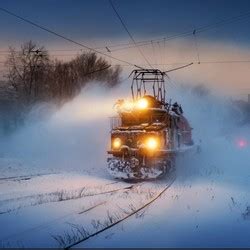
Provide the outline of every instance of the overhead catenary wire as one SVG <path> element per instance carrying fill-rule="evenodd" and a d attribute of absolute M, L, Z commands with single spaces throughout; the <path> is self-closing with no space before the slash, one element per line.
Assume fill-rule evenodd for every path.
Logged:
<path fill-rule="evenodd" d="M 172 69 L 164 71 L 166 73 L 167 73 L 181 69 L 188 67 L 194 64 L 193 62 L 188 64 L 187 64 L 180 67 L 179 67 Z"/>
<path fill-rule="evenodd" d="M 247 18 L 250 17 L 250 11 L 248 11 L 244 13 L 233 17 L 230 17 L 226 19 L 220 21 L 196 28 L 196 34 L 200 33 L 205 32 L 208 30 L 214 29 L 220 26 L 239 21 Z M 155 39 L 140 41 L 135 41 L 137 47 L 145 46 L 154 43 L 160 42 L 164 42 L 166 43 L 167 41 L 176 39 L 184 37 L 190 36 L 193 34 L 193 30 L 194 29 L 182 32 L 175 35 Z M 103 46 L 92 48 L 97 50 L 102 49 L 106 51 L 106 47 L 108 47 L 110 51 L 114 52 L 114 51 L 130 49 L 135 47 L 135 45 L 131 45 L 131 43 L 121 43 L 117 44 L 111 44 Z M 52 49 L 48 51 L 55 51 L 53 52 L 60 51 L 79 51 L 79 49 Z M 7 53 L 10 51 L 0 51 L 0 53 Z M 116 49 L 111 50 L 113 49 L 112 48 L 118 48 Z M 3 8 L 0 9 L 3 11 Z M 82 50 L 81 48 L 80 51 Z"/>
<path fill-rule="evenodd" d="M 197 63 L 200 64 L 200 55 L 199 50 L 198 43 L 196 35 L 196 29 L 194 29 L 193 33 L 194 39 L 195 47 L 197 58 Z"/>
<path fill-rule="evenodd" d="M 244 19 L 250 17 L 250 11 L 246 11 L 246 12 L 239 15 L 233 16 L 207 25 L 201 26 L 196 29 L 197 33 L 201 33 L 206 31 L 209 30 L 214 29 L 220 26 L 231 23 L 239 21 Z M 156 43 L 159 41 L 170 40 L 175 39 L 180 37 L 191 36 L 193 31 L 193 29 L 191 30 L 189 30 L 181 32 L 175 35 L 164 37 L 156 39 L 146 40 L 140 41 L 136 41 L 137 46 L 144 46 L 151 43 L 151 42 Z M 102 47 L 97 47 L 94 49 L 105 49 L 106 47 L 111 48 L 126 46 L 131 46 L 131 43 L 121 43 L 117 44 L 112 44 L 106 45 Z M 65 50 L 56 49 L 52 51 L 67 51 Z M 123 49 L 127 49 L 125 48 L 120 48 Z"/>
<path fill-rule="evenodd" d="M 158 59 L 159 57 L 159 64 L 163 64 L 162 58 L 161 47 L 161 43 L 159 42 L 157 42 L 157 48 L 158 46 L 157 52 L 158 50 L 157 55 Z"/>
<path fill-rule="evenodd" d="M 84 74 L 84 76 L 88 76 L 88 75 L 103 71 L 108 69 L 112 66 L 110 65 L 105 66 L 107 67 L 100 68 L 93 71 L 88 72 Z"/>
<path fill-rule="evenodd" d="M 157 195 L 147 202 L 140 207 L 134 210 L 127 214 L 123 217 L 104 227 L 93 233 L 79 239 L 77 239 L 74 243 L 74 241 L 65 246 L 64 249 L 69 249 L 97 235 L 109 229 L 122 222 L 139 212 L 146 208 L 152 204 L 166 192 L 171 186 L 174 182 L 176 178 L 175 175 L 172 179 Z"/>
<path fill-rule="evenodd" d="M 13 13 L 6 9 L 0 7 L 0 10 L 5 12 L 32 25 L 44 30 L 55 35 L 74 43 L 86 49 L 90 50 L 108 57 L 126 64 L 121 66 L 134 66 L 139 68 L 143 67 L 143 64 L 137 65 L 131 63 L 124 60 L 119 59 L 96 50 L 98 48 L 90 48 L 90 47 L 72 40 L 72 39 L 63 36 L 53 31 L 39 25 L 27 19 L 17 15 Z M 226 24 L 241 20 L 250 16 L 250 11 L 246 12 L 246 13 L 217 22 L 213 24 L 208 25 L 197 28 L 195 34 L 200 33 Z M 188 36 L 193 34 L 194 30 L 178 34 L 173 36 L 147 41 L 143 41 L 135 42 L 137 46 L 145 46 L 148 42 L 151 44 L 159 42 L 157 41 L 162 41 L 165 43 L 170 40 L 175 39 L 181 37 Z M 250 63 L 250 60 L 226 60 L 224 61 L 200 61 L 200 64 L 217 64 L 246 63 Z M 191 62 L 174 62 L 169 64 L 164 63 L 163 65 L 186 64 Z M 65 50 L 67 49 L 57 49 L 49 51 L 76 51 L 76 50 L 71 49 Z M 118 47 L 122 45 L 126 45 L 126 43 L 122 43 L 124 44 L 112 45 L 107 46 L 109 49 L 113 47 Z M 7 53 L 10 51 L 0 51 L 0 53 Z M 77 51 L 83 51 L 82 49 L 78 49 Z M 127 49 L 125 48 L 118 48 L 121 49 Z M 0 62 L 2 64 L 6 62 Z M 157 64 L 151 64 L 153 66 Z M 59 56 L 59 55 L 52 55 L 55 56 Z M 98 47 L 100 49 L 103 47 Z M 60 56 L 64 56 L 64 55 L 60 55 Z M 66 56 L 70 55 L 65 55 Z"/>
<path fill-rule="evenodd" d="M 230 60 L 212 61 L 200 61 L 199 64 L 228 64 L 247 63 L 245 64 L 250 63 L 250 59 L 248 60 Z M 178 65 L 190 64 L 190 62 L 168 62 L 170 63 L 156 64 L 152 64 L 152 66 L 161 66 Z M 114 64 L 110 66 L 118 66 L 118 65 L 126 67 L 126 66 L 131 67 L 133 67 L 133 65 L 123 64 Z M 138 64 L 139 69 L 140 68 L 142 68 L 148 65 L 145 64 Z M 1 64 L 5 64 L 7 62 L 1 61 L 0 62 Z M 193 65 L 198 64 L 197 62 L 192 62 Z"/>
<path fill-rule="evenodd" d="M 165 64 L 167 60 L 166 57 L 167 57 L 166 48 L 166 39 L 164 39 L 163 45 L 164 49 L 163 54 L 163 63 Z"/>
<path fill-rule="evenodd" d="M 132 35 L 128 29 L 120 14 L 119 14 L 112 1 L 113 0 L 109 0 L 109 2 L 114 12 L 120 21 L 123 27 L 127 33 L 137 49 L 138 49 L 139 52 L 146 62 L 151 68 L 153 68 L 148 60 L 140 48 L 138 47 L 137 46 L 136 42 Z"/>
<path fill-rule="evenodd" d="M 84 48 L 88 50 L 92 51 L 98 54 L 108 57 L 112 59 L 129 65 L 133 65 L 134 67 L 141 68 L 136 65 L 132 63 L 115 57 L 111 55 L 109 55 L 105 53 L 90 47 L 84 44 L 74 40 L 73 39 L 66 36 L 58 33 L 46 27 L 36 23 L 28 19 L 14 13 L 4 8 L 0 7 L 0 11 L 4 12 L 21 20 L 31 25 L 40 29 L 56 36 L 67 41 Z"/>
<path fill-rule="evenodd" d="M 205 32 L 208 30 L 214 29 L 220 26 L 239 21 L 247 18 L 250 17 L 250 11 L 246 11 L 248 12 L 239 15 L 222 20 L 221 21 L 210 24 L 196 28 L 196 34 L 200 33 Z M 193 30 L 188 30 L 190 31 L 185 31 L 178 34 L 161 38 L 148 40 L 140 41 L 134 41 L 136 42 L 136 46 L 139 47 L 149 45 L 153 43 L 162 42 L 166 43 L 168 41 L 176 39 L 193 35 Z M 131 43 L 122 43 L 118 44 L 111 44 L 103 46 L 92 48 L 97 50 L 102 49 L 106 51 L 106 47 L 108 47 L 110 51 L 114 52 L 115 51 L 130 49 L 135 47 L 135 45 L 131 45 Z M 55 51 L 53 52 L 60 51 L 82 51 L 82 49 L 52 49 L 48 51 Z M 0 51 L 0 53 L 7 53 L 10 51 Z M 118 48 L 116 49 L 111 50 L 113 49 L 112 48 Z"/>
<path fill-rule="evenodd" d="M 151 43 L 152 47 L 153 55 L 153 57 L 156 65 L 158 63 L 157 60 L 157 58 L 154 45 L 153 40 Z"/>
<path fill-rule="evenodd" d="M 202 26 L 196 28 L 196 34 L 205 32 L 209 30 L 215 29 L 221 26 L 235 22 L 237 22 L 250 17 L 250 11 L 245 12 L 239 15 L 227 18 L 217 22 Z M 151 43 L 164 42 L 184 37 L 191 36 L 193 35 L 193 28 L 192 30 L 188 30 L 183 32 L 181 32 L 175 35 L 160 38 L 156 39 L 147 40 L 141 41 L 137 41 L 136 43 L 138 47 L 143 46 L 145 46 L 151 44 Z M 129 43 L 122 43 L 120 44 L 116 44 L 107 46 L 110 48 L 121 47 L 123 48 L 119 48 L 112 50 L 114 51 L 132 48 L 135 47 Z M 104 47 L 99 47 L 100 50 Z"/>
<path fill-rule="evenodd" d="M 224 25 L 242 20 L 250 17 L 250 11 L 248 11 L 239 15 L 227 18 L 217 22 L 202 26 L 196 28 L 196 34 L 206 32 L 206 31 L 214 29 Z M 181 38 L 193 35 L 193 31 L 195 30 L 188 30 L 178 34 L 170 36 L 157 39 L 141 41 L 138 42 L 137 46 L 143 46 L 147 45 L 151 43 L 164 42 L 172 40 L 179 38 Z M 128 46 L 130 47 L 119 48 L 113 51 L 125 49 L 132 48 L 132 46 Z"/>
<path fill-rule="evenodd" d="M 250 17 L 250 11 L 248 11 L 244 13 L 233 17 L 230 17 L 226 19 L 213 23 L 196 28 L 196 34 L 205 32 L 209 30 L 217 28 L 224 25 L 242 20 Z M 193 35 L 193 28 L 192 30 L 188 30 L 175 35 L 170 36 L 157 39 L 154 39 L 136 42 L 138 48 L 139 47 L 148 45 L 152 43 L 162 42 L 166 43 L 166 41 L 168 41 L 180 38 L 188 37 Z M 127 47 L 124 47 L 115 49 L 112 51 L 115 51 L 133 48 L 134 46 L 130 44 L 122 44 Z M 119 45 L 111 45 L 109 46 L 110 48 L 115 47 L 119 47 Z"/>

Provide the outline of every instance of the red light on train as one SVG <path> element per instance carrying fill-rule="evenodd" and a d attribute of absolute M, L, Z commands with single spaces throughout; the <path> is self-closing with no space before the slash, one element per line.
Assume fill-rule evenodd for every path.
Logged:
<path fill-rule="evenodd" d="M 248 141 L 243 138 L 241 138 L 237 140 L 237 146 L 240 148 L 246 148 L 244 147 L 248 146 Z"/>

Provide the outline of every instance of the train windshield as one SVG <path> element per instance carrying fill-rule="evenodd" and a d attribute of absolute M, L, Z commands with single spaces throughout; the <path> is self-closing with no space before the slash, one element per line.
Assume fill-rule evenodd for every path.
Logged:
<path fill-rule="evenodd" d="M 149 111 L 140 113 L 136 112 L 124 113 L 121 115 L 121 120 L 122 126 L 132 126 L 139 125 L 147 123 L 150 124 L 154 123 L 158 123 L 163 122 L 166 117 L 166 111 L 164 110 L 152 110 L 154 111 Z"/>

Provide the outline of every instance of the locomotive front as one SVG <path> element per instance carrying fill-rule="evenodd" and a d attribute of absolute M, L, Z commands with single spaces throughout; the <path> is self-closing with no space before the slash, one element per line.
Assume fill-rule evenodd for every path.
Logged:
<path fill-rule="evenodd" d="M 119 116 L 111 118 L 111 148 L 107 153 L 112 156 L 108 158 L 108 169 L 111 175 L 117 178 L 128 179 L 149 179 L 156 178 L 165 174 L 174 167 L 176 153 L 182 144 L 186 144 L 190 138 L 191 130 L 182 114 L 181 106 L 176 106 L 166 103 L 165 96 L 164 73 L 158 70 L 135 70 L 132 85 L 132 101 L 120 100 L 115 104 Z M 148 94 L 146 87 L 146 83 L 152 83 L 152 94 Z"/>
<path fill-rule="evenodd" d="M 113 156 L 108 159 L 110 173 L 116 177 L 127 179 L 136 179 L 155 178 L 166 173 L 167 168 L 171 167 L 171 141 L 170 130 L 167 128 L 170 127 L 171 120 L 167 111 L 164 106 L 156 99 L 152 96 L 144 96 L 144 97 L 135 102 L 119 101 L 117 107 L 119 116 L 112 118 L 111 139 L 111 149 L 107 152 Z"/>

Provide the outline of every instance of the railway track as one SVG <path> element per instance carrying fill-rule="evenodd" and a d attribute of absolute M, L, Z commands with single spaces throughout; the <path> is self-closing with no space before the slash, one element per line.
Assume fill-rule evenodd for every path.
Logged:
<path fill-rule="evenodd" d="M 0 184 L 4 183 L 6 181 L 14 181 L 29 180 L 33 178 L 38 177 L 57 174 L 59 173 L 40 173 L 42 174 L 38 174 L 24 175 L 18 176 L 2 177 L 0 179 Z"/>
<path fill-rule="evenodd" d="M 126 214 L 122 212 L 123 217 L 104 227 L 103 227 L 87 236 L 80 239 L 70 244 L 63 246 L 65 249 L 69 249 L 111 228 L 125 220 L 141 211 L 154 202 L 171 186 L 175 179 L 175 177 L 171 177 L 168 182 L 167 185 L 157 181 L 153 183 L 153 185 L 149 182 L 144 182 L 127 185 L 123 187 L 118 187 L 116 186 L 117 182 L 105 184 L 107 186 L 111 186 L 111 188 L 115 184 L 116 188 L 102 192 L 98 192 L 90 195 L 81 197 L 81 198 L 93 196 L 103 195 L 109 195 L 105 196 L 100 200 L 96 200 L 95 204 L 91 204 L 83 209 L 72 211 L 64 214 L 55 218 L 44 223 L 41 223 L 35 226 L 28 228 L 27 229 L 2 238 L 1 241 L 7 241 L 21 238 L 24 239 L 26 235 L 33 233 L 36 235 L 41 234 L 41 233 L 46 235 L 48 232 L 48 228 L 50 228 L 55 231 L 57 227 L 56 225 L 65 224 L 65 221 L 70 227 L 70 223 L 75 216 L 79 216 L 80 221 L 84 221 L 86 220 L 90 222 L 92 218 L 95 218 L 95 213 L 100 214 L 100 210 L 104 217 L 106 212 L 110 212 L 106 209 L 114 204 L 118 207 L 118 203 L 116 204 L 117 197 L 121 200 L 123 199 L 122 194 L 128 195 L 133 198 L 129 198 L 132 203 L 136 209 Z M 152 198 L 151 197 L 146 199 L 145 195 L 150 189 L 154 190 Z M 143 197 L 141 201 L 145 204 L 141 204 L 140 202 L 134 202 L 134 197 Z M 108 194 L 116 194 L 117 196 L 113 197 Z"/>
<path fill-rule="evenodd" d="M 36 231 L 37 232 L 41 230 L 45 229 L 55 224 L 56 223 L 61 221 L 75 214 L 81 215 L 85 214 L 90 211 L 95 209 L 96 208 L 104 205 L 107 204 L 108 200 L 104 200 L 88 207 L 82 210 L 77 210 L 63 215 L 53 219 L 45 223 L 43 223 L 34 227 L 29 228 L 21 232 L 18 232 L 8 236 L 1 239 L 0 238 L 0 242 L 12 239 L 14 237 L 19 236 Z M 120 191 L 127 191 L 142 185 L 143 183 L 136 184 L 132 185 L 130 185 L 125 187 L 112 190 L 106 192 L 98 193 L 95 195 L 105 194 L 109 194 L 116 193 Z M 111 182 L 113 183 L 106 184 L 103 186 L 119 183 L 117 182 Z M 89 196 L 95 196 L 93 195 L 95 194 L 91 195 Z M 88 196 L 83 196 L 86 197 L 90 197 Z"/>
<path fill-rule="evenodd" d="M 16 236 L 20 236 L 26 234 L 26 233 L 30 233 L 34 231 L 38 232 L 39 231 L 45 229 L 49 227 L 55 223 L 60 221 L 75 214 L 83 214 L 88 212 L 96 208 L 105 204 L 106 204 L 106 201 L 104 201 L 96 204 L 85 209 L 80 211 L 79 210 L 68 213 L 49 221 L 50 222 L 43 223 L 34 227 L 32 227 L 28 229 L 21 232 L 13 233 L 15 234 L 9 235 L 9 236 L 2 239 L 0 241 L 3 241 L 8 240 Z"/>
<path fill-rule="evenodd" d="M 3 211 L 0 210 L 0 215 L 12 212 L 24 207 L 34 206 L 55 202 L 62 202 L 72 200 L 80 199 L 86 197 L 91 197 L 100 195 L 111 194 L 121 191 L 128 190 L 136 187 L 137 186 L 142 185 L 141 183 L 137 184 L 130 185 L 123 187 L 109 190 L 101 192 L 89 193 L 86 194 L 82 192 L 74 196 L 68 196 L 62 197 L 60 196 L 60 192 L 54 192 L 42 194 L 31 195 L 15 198 L 10 199 L 0 200 L 0 206 L 1 208 L 1 204 L 10 203 L 14 203 L 21 202 L 26 200 L 30 204 L 24 204 L 23 206 L 19 204 L 18 205 L 16 209 L 6 209 Z M 104 186 L 111 186 L 117 183 L 118 182 L 113 182 L 109 184 L 105 184 Z M 71 192 L 78 191 L 80 191 L 84 189 L 84 187 L 76 190 L 71 190 Z"/>
<path fill-rule="evenodd" d="M 175 180 L 176 178 L 176 176 L 174 176 L 170 181 L 157 195 L 140 207 L 133 211 L 129 214 L 122 218 L 107 226 L 85 237 L 79 240 L 64 247 L 64 249 L 69 249 L 93 237 L 98 235 L 107 230 L 124 221 L 132 216 L 136 214 L 150 205 L 163 195 L 171 186 Z"/>

